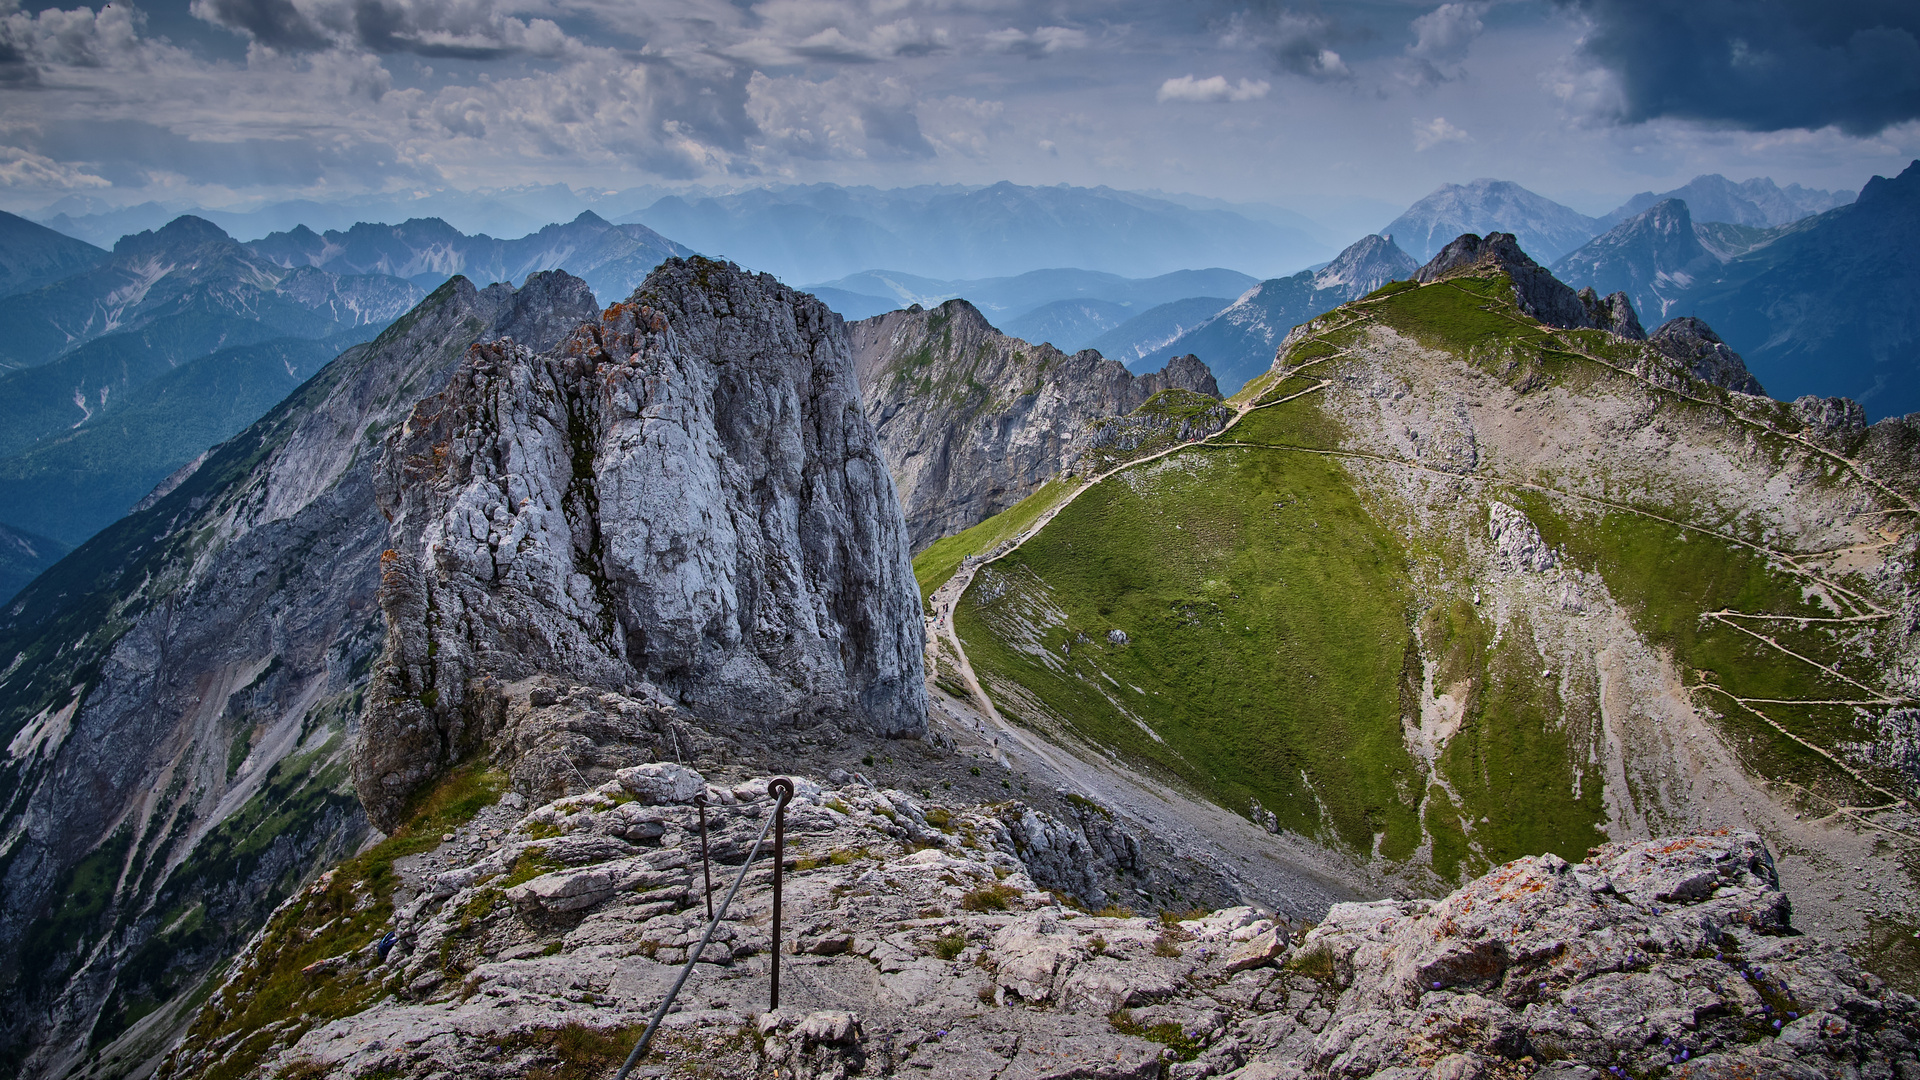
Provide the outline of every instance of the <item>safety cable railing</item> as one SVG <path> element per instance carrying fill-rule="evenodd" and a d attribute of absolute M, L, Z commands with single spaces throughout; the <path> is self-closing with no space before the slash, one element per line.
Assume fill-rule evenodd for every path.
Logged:
<path fill-rule="evenodd" d="M 711 879 L 708 863 L 704 794 L 694 801 L 700 813 L 703 869 L 706 885 L 709 922 L 699 945 L 691 950 L 679 974 L 615 1078 L 624 1080 L 646 1051 L 677 996 L 705 951 L 750 870 L 770 828 L 775 833 L 773 882 L 772 955 L 770 1009 L 779 1008 L 779 970 L 785 811 L 794 794 L 794 783 L 783 776 L 768 783 L 768 794 L 775 799 L 775 805 L 767 823 L 763 825 L 734 882 L 715 913 L 712 907 Z"/>

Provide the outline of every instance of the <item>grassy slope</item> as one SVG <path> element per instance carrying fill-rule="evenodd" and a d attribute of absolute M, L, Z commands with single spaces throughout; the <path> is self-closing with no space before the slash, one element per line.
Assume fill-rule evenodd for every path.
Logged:
<path fill-rule="evenodd" d="M 1273 447 L 1189 450 L 1090 490 L 1032 541 L 982 574 L 955 616 L 973 664 L 1015 714 L 1039 706 L 1089 737 L 1179 775 L 1235 810 L 1256 797 L 1288 826 L 1400 860 L 1427 834 L 1434 869 L 1449 879 L 1525 853 L 1547 850 L 1578 859 L 1605 821 L 1599 776 L 1584 754 L 1598 727 L 1598 685 L 1541 679 L 1533 628 L 1522 621 L 1495 638 L 1469 605 L 1419 610 L 1407 571 L 1409 559 L 1457 556 L 1441 541 L 1391 532 L 1336 458 L 1299 451 L 1341 449 L 1344 429 L 1310 395 L 1251 413 L 1224 437 Z M 1485 478 L 1485 493 L 1522 506 L 1573 566 L 1598 572 L 1652 644 L 1672 652 L 1677 668 L 1742 698 L 1860 698 L 1860 690 L 1702 613 L 1719 609 L 1800 617 L 1828 614 L 1803 597 L 1804 581 L 1779 560 L 1724 537 Z M 1602 334 L 1550 334 L 1513 320 L 1504 278 L 1382 289 L 1368 306 L 1376 320 L 1510 382 L 1595 387 L 1628 379 L 1565 348 L 1610 349 Z M 1695 700 L 1721 721 L 1757 776 L 1792 782 L 1816 799 L 1855 805 L 1875 797 L 1839 767 L 1710 688 Z M 1467 716 L 1430 777 L 1401 746 L 1399 724 L 1426 662 L 1437 663 L 1436 686 L 1464 685 Z M 1871 685 L 1876 626 L 1838 631 L 1767 623 L 1776 641 Z M 1763 706 L 1767 718 L 1825 749 L 1863 735 L 1873 719 L 1851 706 Z M 1643 510 L 1741 534 L 1740 523 L 1718 521 L 1712 508 L 1629 481 L 1622 496 Z M 1273 402 L 1334 373 L 1332 359 L 1287 379 L 1251 383 L 1247 392 Z M 1329 355 L 1363 331 L 1333 318 L 1320 338 L 1296 346 L 1291 362 Z M 1718 409 L 1725 395 L 1698 385 L 1691 396 L 1659 395 L 1675 415 Z M 1777 460 L 1800 451 L 1776 434 L 1757 435 Z M 944 581 L 945 567 L 921 562 L 923 588 Z M 996 518 L 974 532 L 1017 533 Z M 1130 636 L 1124 647 L 1105 639 L 1115 626 Z"/>

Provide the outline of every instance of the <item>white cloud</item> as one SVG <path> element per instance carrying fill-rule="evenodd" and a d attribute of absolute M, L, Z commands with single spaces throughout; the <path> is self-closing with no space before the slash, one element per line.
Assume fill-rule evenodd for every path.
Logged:
<path fill-rule="evenodd" d="M 1472 43 L 1484 30 L 1483 16 L 1488 4 L 1481 2 L 1443 3 L 1432 11 L 1414 19 L 1411 24 L 1417 40 L 1406 50 L 1410 55 L 1438 63 L 1457 63 L 1464 60 Z"/>
<path fill-rule="evenodd" d="M 986 33 L 983 38 L 990 50 L 1018 54 L 1036 58 L 1069 50 L 1086 48 L 1090 42 L 1086 31 L 1076 28 L 1049 25 L 1039 27 L 1031 31 L 1009 28 Z"/>
<path fill-rule="evenodd" d="M 1240 102 L 1265 98 L 1270 90 L 1270 83 L 1265 80 L 1250 80 L 1243 78 L 1232 84 L 1223 76 L 1217 75 L 1202 79 L 1189 74 L 1165 80 L 1155 96 L 1161 102 L 1209 103 L 1226 101 Z"/>
<path fill-rule="evenodd" d="M 1423 122 L 1415 120 L 1414 125 L 1414 146 L 1417 151 L 1424 151 L 1449 142 L 1471 142 L 1471 136 L 1464 130 L 1451 123 L 1443 117 L 1436 117 L 1429 121 Z"/>
<path fill-rule="evenodd" d="M 746 113 L 758 130 L 758 140 L 785 155 L 809 159 L 903 159 L 932 156 L 935 150 L 921 130 L 912 91 L 899 80 L 875 77 L 864 72 L 848 71 L 818 82 L 799 77 L 772 78 L 756 71 L 747 83 Z"/>
<path fill-rule="evenodd" d="M 0 187 L 49 190 L 65 192 L 83 189 L 112 187 L 110 181 L 72 166 L 20 148 L 0 145 Z"/>

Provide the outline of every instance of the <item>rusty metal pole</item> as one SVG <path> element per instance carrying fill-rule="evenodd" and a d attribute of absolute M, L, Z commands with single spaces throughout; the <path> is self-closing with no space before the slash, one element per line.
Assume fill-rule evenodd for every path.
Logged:
<path fill-rule="evenodd" d="M 706 810 L 707 800 L 703 792 L 693 800 L 698 810 L 700 831 L 706 911 L 707 917 L 711 922 L 713 916 L 712 889 Z"/>
<path fill-rule="evenodd" d="M 772 919 L 772 959 L 770 989 L 770 1011 L 779 1009 L 779 987 L 784 856 L 784 817 L 786 808 L 794 793 L 794 784 L 789 778 L 781 777 L 769 782 L 768 793 L 776 799 L 774 814 L 774 855 Z"/>

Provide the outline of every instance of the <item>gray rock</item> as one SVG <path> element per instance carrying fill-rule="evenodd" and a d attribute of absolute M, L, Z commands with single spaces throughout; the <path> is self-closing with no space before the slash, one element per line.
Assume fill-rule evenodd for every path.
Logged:
<path fill-rule="evenodd" d="M 542 328 L 590 314 L 596 306 L 576 281 L 554 273 L 520 291 L 454 278 L 369 344 L 350 349 L 248 430 L 204 455 L 196 469 L 93 541 L 110 562 L 69 559 L 8 604 L 1 627 L 12 658 L 5 708 L 28 728 L 0 833 L 12 838 L 0 877 L 0 965 L 15 971 L 25 933 L 59 903 L 63 877 L 118 831 L 149 843 L 104 856 L 127 871 L 103 902 L 102 939 L 89 930 L 28 977 L 0 983 L 0 1056 L 23 1061 L 23 1075 L 59 1074 L 97 1039 L 112 1038 L 115 1022 L 95 1025 L 105 1003 L 120 1011 L 176 999 L 242 945 L 292 885 L 356 848 L 366 833 L 365 817 L 335 795 L 343 736 L 383 634 L 373 611 L 387 529 L 374 497 L 372 478 L 381 440 L 419 398 L 442 388 L 470 345 L 511 330 L 538 347 L 552 344 Z M 205 912 L 206 923 L 182 947 L 161 939 L 161 916 L 173 905 Z M 164 977 L 120 972 L 136 954 Z M 238 835 L 259 853 L 233 862 Z"/>
<path fill-rule="evenodd" d="M 1522 511 L 1494 499 L 1489 502 L 1489 534 L 1494 544 L 1496 559 L 1503 568 L 1539 573 L 1553 569 L 1557 563 L 1557 557 L 1553 549 L 1547 545 L 1534 524 Z"/>
<path fill-rule="evenodd" d="M 1720 387 L 1745 394 L 1764 395 L 1765 391 L 1747 369 L 1743 359 L 1723 342 L 1705 322 L 1689 316 L 1672 319 L 1658 327 L 1648 340 L 1655 350 L 1681 363 L 1696 377 Z"/>
<path fill-rule="evenodd" d="M 1581 328 L 1595 325 L 1579 295 L 1527 256 L 1511 233 L 1490 232 L 1483 238 L 1472 233 L 1464 234 L 1448 244 L 1415 274 L 1415 280 L 1424 284 L 1450 277 L 1471 274 L 1506 273 L 1511 277 L 1516 302 L 1522 311 L 1550 327 Z"/>
<path fill-rule="evenodd" d="M 1808 435 L 1818 441 L 1833 445 L 1844 445 L 1859 436 L 1866 429 L 1864 411 L 1857 401 L 1846 398 L 1823 398 L 1806 394 L 1792 401 L 1792 411 L 1804 426 Z"/>
<path fill-rule="evenodd" d="M 900 512 L 871 427 L 863 417 L 843 323 L 817 300 L 731 266 L 697 259 L 664 263 L 636 293 L 543 354 L 506 342 L 474 350 L 445 392 L 423 401 L 387 450 L 379 491 L 392 523 L 380 598 L 390 632 L 353 755 L 356 788 L 375 823 L 390 824 L 407 796 L 485 734 L 470 683 L 547 673 L 605 689 L 650 684 L 702 718 L 761 726 L 830 719 L 886 736 L 917 735 L 926 723 L 919 606 Z"/>
<path fill-rule="evenodd" d="M 697 771 L 672 763 L 649 763 L 620 770 L 617 774 L 617 780 L 622 787 L 642 802 L 653 804 L 689 804 L 706 789 L 705 781 Z"/>
<path fill-rule="evenodd" d="M 1631 340 L 1645 340 L 1647 335 L 1627 294 L 1623 291 L 1616 291 L 1601 299 L 1591 287 L 1581 289 L 1578 295 L 1587 310 L 1589 318 L 1594 326 L 1608 331 L 1619 337 Z"/>
<path fill-rule="evenodd" d="M 1137 376 L 1090 349 L 1069 356 L 1047 344 L 1036 345 L 999 333 L 973 305 L 954 299 L 928 311 L 917 306 L 853 323 L 849 328 L 867 416 L 872 420 L 906 515 L 913 549 L 918 552 L 943 536 L 958 532 L 1015 504 L 1069 467 L 1086 446 L 1092 420 L 1129 414 L 1163 389 L 1178 388 L 1218 398 L 1220 391 L 1206 365 L 1190 355 L 1174 359 L 1160 372 Z"/>

